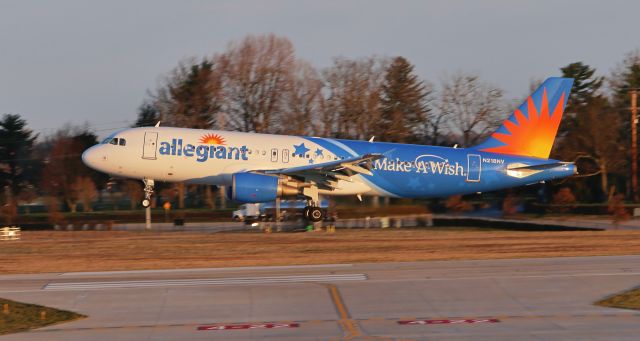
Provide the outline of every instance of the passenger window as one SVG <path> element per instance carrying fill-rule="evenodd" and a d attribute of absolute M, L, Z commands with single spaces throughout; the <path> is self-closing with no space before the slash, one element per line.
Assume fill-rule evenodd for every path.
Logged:
<path fill-rule="evenodd" d="M 126 140 L 124 138 L 120 138 L 119 143 L 120 146 L 125 146 L 126 144 Z"/>

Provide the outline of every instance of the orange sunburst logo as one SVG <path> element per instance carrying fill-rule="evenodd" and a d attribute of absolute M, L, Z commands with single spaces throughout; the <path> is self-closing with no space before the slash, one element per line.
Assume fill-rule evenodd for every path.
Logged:
<path fill-rule="evenodd" d="M 544 89 L 540 108 L 536 108 L 534 101 L 530 95 L 527 100 L 527 116 L 520 109 L 516 109 L 514 113 L 517 123 L 508 120 L 504 122 L 504 126 L 509 133 L 495 133 L 491 136 L 506 145 L 483 149 L 483 151 L 507 154 L 523 155 L 541 158 L 548 158 L 562 117 L 564 103 L 565 93 L 563 92 L 552 113 L 550 114 L 546 88 Z"/>
<path fill-rule="evenodd" d="M 225 140 L 222 136 L 215 134 L 213 134 L 209 133 L 211 134 L 206 134 L 201 137 L 199 141 L 200 143 L 205 144 L 210 144 L 223 145 L 227 142 Z"/>

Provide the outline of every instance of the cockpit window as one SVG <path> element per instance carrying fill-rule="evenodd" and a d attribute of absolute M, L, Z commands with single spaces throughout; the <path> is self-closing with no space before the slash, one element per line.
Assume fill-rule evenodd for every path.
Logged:
<path fill-rule="evenodd" d="M 103 144 L 110 144 L 114 145 L 125 146 L 126 144 L 126 139 L 122 138 L 115 138 L 109 137 L 100 142 Z"/>

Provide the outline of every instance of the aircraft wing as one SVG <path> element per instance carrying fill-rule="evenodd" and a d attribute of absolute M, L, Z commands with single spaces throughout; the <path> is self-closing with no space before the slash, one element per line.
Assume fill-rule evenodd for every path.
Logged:
<path fill-rule="evenodd" d="M 287 175 L 308 183 L 314 182 L 320 189 L 335 189 L 337 184 L 338 180 L 352 181 L 352 176 L 359 174 L 372 175 L 371 170 L 373 166 L 373 161 L 385 157 L 381 154 L 365 154 L 343 159 L 323 163 L 287 168 L 257 171 L 266 174 L 278 174 Z"/>

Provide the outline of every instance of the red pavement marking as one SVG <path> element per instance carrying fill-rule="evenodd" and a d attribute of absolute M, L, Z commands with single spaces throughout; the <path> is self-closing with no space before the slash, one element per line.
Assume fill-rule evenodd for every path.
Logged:
<path fill-rule="evenodd" d="M 498 319 L 436 319 L 432 320 L 405 320 L 397 321 L 398 324 L 403 325 L 418 325 L 439 324 L 460 324 L 467 323 L 465 324 L 488 323 L 497 323 L 501 321 Z"/>
<path fill-rule="evenodd" d="M 262 323 L 260 324 L 240 324 L 218 325 L 211 325 L 199 326 L 196 330 L 229 330 L 252 329 L 265 329 L 288 328 L 295 328 L 299 327 L 299 323 Z"/>

